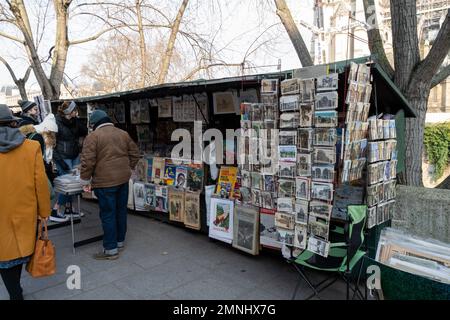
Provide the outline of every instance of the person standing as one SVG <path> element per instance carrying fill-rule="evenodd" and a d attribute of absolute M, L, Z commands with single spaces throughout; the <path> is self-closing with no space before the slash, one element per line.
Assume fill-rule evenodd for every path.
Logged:
<path fill-rule="evenodd" d="M 58 176 L 70 173 L 70 171 L 80 164 L 80 138 L 87 136 L 87 127 L 78 118 L 77 106 L 74 101 L 70 102 L 65 101 L 58 109 L 58 113 L 56 116 L 56 121 L 58 129 L 56 136 L 56 147 L 53 152 L 53 159 L 57 168 Z M 67 196 L 60 194 L 51 215 L 50 220 L 56 222 L 64 222 L 69 220 L 68 214 L 71 214 L 75 217 L 79 217 L 79 213 L 74 213 L 72 210 L 72 196 Z M 63 212 L 63 205 L 65 209 Z"/>
<path fill-rule="evenodd" d="M 35 102 L 30 101 L 26 101 L 19 100 L 18 103 L 21 108 L 22 112 L 20 117 L 19 126 L 20 131 L 29 139 L 37 141 L 40 143 L 41 149 L 42 154 L 45 154 L 45 143 L 43 138 L 41 134 L 37 133 L 34 126 L 39 124 L 38 118 L 39 114 L 39 109 Z"/>
<path fill-rule="evenodd" d="M 12 300 L 23 300 L 23 292 L 20 281 L 23 264 L 28 262 L 34 251 L 36 235 L 37 218 L 46 219 L 50 213 L 50 195 L 40 147 L 37 142 L 25 138 L 17 127 L 17 123 L 20 119 L 13 116 L 7 105 L 0 105 L 0 182 L 0 231 L 0 275 Z"/>
<path fill-rule="evenodd" d="M 47 175 L 49 179 L 52 184 L 55 177 L 53 166 L 53 151 L 56 146 L 56 134 L 58 131 L 58 127 L 56 123 L 56 120 L 54 115 L 50 113 L 44 119 L 39 125 L 34 126 L 35 130 L 42 136 L 45 144 L 44 163 Z"/>
<path fill-rule="evenodd" d="M 106 113 L 100 110 L 95 110 L 88 120 L 94 131 L 85 138 L 81 155 L 80 179 L 85 191 L 88 192 L 92 189 L 98 199 L 100 215 L 104 234 L 103 239 L 103 249 L 100 253 L 93 255 L 96 260 L 112 260 L 118 258 L 118 249 L 123 249 L 127 227 L 127 209 L 129 185 L 129 180 L 131 176 L 131 170 L 134 170 L 139 160 L 139 149 L 127 132 L 115 127 Z"/>

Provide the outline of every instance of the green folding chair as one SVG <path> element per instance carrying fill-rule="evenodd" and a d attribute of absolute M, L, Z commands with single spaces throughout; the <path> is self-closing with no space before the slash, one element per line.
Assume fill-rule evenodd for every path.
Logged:
<path fill-rule="evenodd" d="M 296 258 L 290 260 L 297 271 L 301 276 L 291 299 L 295 299 L 300 284 L 303 279 L 314 292 L 306 300 L 316 296 L 319 298 L 319 293 L 333 284 L 340 278 L 346 282 L 347 288 L 346 298 L 349 300 L 350 288 L 353 292 L 352 300 L 357 294 L 362 300 L 367 296 L 361 293 L 359 287 L 359 283 L 363 266 L 362 258 L 366 255 L 365 251 L 359 250 L 364 241 L 364 228 L 366 219 L 367 205 L 350 205 L 347 207 L 348 217 L 348 221 L 345 228 L 335 228 L 330 231 L 330 245 L 329 254 L 326 258 L 309 251 L 305 250 Z M 305 272 L 306 268 L 336 273 L 333 277 L 324 280 L 314 285 L 307 276 Z M 356 283 L 352 288 L 351 284 L 351 275 L 354 268 L 361 261 Z"/>

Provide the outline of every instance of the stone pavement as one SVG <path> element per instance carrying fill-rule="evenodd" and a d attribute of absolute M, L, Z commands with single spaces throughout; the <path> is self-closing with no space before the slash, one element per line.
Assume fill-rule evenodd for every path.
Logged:
<path fill-rule="evenodd" d="M 96 261 L 91 256 L 101 249 L 101 241 L 77 248 L 76 253 L 72 254 L 70 226 L 49 231 L 50 238 L 56 246 L 57 258 L 57 274 L 48 278 L 32 279 L 24 269 L 22 277 L 25 299 L 32 300 L 53 300 L 70 299 L 77 300 L 100 299 L 162 299 L 166 300 L 187 299 L 207 300 L 212 299 L 226 300 L 230 299 L 237 300 L 255 299 L 260 300 L 290 300 L 299 278 L 292 266 L 285 262 L 281 254 L 264 251 L 258 256 L 251 256 L 232 248 L 230 245 L 209 239 L 206 235 L 140 216 L 129 215 L 126 249 L 120 253 L 119 259 L 112 261 Z M 96 202 L 83 201 L 83 210 L 86 214 L 81 223 L 75 225 L 76 241 L 101 234 L 101 229 Z M 69 265 L 78 265 L 81 270 L 81 290 L 69 290 L 66 285 L 67 277 L 66 270 Z M 343 282 L 337 282 L 321 294 L 321 299 L 345 299 L 345 286 Z M 312 293 L 303 281 L 297 295 L 297 299 L 303 299 Z M 7 291 L 0 280 L 0 300 L 8 299 Z M 324 278 L 327 274 L 313 273 L 311 279 L 318 281 Z"/>

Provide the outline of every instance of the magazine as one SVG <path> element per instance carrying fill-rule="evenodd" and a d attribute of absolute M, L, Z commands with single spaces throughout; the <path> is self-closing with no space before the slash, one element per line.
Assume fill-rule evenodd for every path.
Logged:
<path fill-rule="evenodd" d="M 215 193 L 216 195 L 221 197 L 222 198 L 232 198 L 237 177 L 237 167 L 223 166 L 220 169 L 218 182 L 217 183 L 217 188 Z"/>

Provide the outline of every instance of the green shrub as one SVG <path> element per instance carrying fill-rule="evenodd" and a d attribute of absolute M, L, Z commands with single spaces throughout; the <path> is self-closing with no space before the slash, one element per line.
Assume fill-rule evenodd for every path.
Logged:
<path fill-rule="evenodd" d="M 442 175 L 444 171 L 448 164 L 450 152 L 450 123 L 444 123 L 442 124 L 427 125 L 425 128 L 424 137 L 424 143 L 429 162 L 435 167 L 434 175 L 434 179 L 439 179 Z"/>

